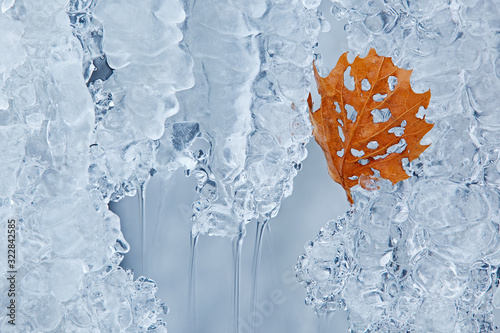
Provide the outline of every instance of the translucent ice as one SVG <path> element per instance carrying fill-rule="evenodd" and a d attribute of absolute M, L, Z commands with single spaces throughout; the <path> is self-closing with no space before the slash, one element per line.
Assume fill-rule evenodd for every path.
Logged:
<path fill-rule="evenodd" d="M 0 66 L 0 137 L 3 162 L 0 168 L 0 222 L 4 231 L 7 219 L 16 219 L 16 263 L 18 295 L 17 322 L 15 328 L 7 322 L 4 311 L 0 316 L 2 332 L 16 331 L 31 332 L 57 331 L 76 332 L 81 330 L 96 331 L 140 331 L 154 325 L 160 330 L 164 330 L 164 323 L 156 318 L 163 308 L 154 294 L 155 288 L 136 288 L 137 284 L 154 287 L 154 282 L 145 279 L 134 281 L 132 272 L 123 270 L 118 266 L 128 246 L 121 233 L 119 218 L 108 210 L 107 203 L 117 181 L 120 189 L 131 189 L 117 164 L 124 164 L 115 158 L 106 166 L 105 155 L 95 149 L 98 136 L 106 138 L 99 127 L 111 105 L 111 97 L 100 88 L 86 86 L 93 57 L 101 55 L 99 48 L 102 41 L 91 15 L 95 1 L 71 1 L 66 8 L 66 1 L 53 1 L 49 3 L 28 0 L 16 2 L 5 0 L 1 3 L 0 25 L 2 30 L 0 53 L 4 60 Z M 101 184 L 94 176 L 100 172 L 95 165 L 97 157 L 101 158 Z M 3 295 L 7 295 L 7 285 L 4 277 L 0 286 Z M 105 175 L 115 171 L 111 189 Z M 138 147 L 147 147 L 148 139 L 143 136 Z M 111 128 L 118 134 L 124 121 Z M 6 232 L 0 238 L 1 244 L 7 244 Z M 130 140 L 120 142 L 126 145 L 136 137 L 123 135 Z M 131 161 L 135 152 L 132 148 L 133 153 L 123 154 Z M 96 188 L 103 188 L 104 196 L 95 192 Z M 97 291 L 96 285 L 103 286 L 103 292 Z M 176 90 L 167 89 L 168 97 Z M 2 261 L 2 272 L 8 269 Z M 151 170 L 145 166 L 147 176 Z M 138 177 L 134 169 L 131 173 Z"/>
<path fill-rule="evenodd" d="M 300 257 L 297 266 L 297 277 L 307 290 L 306 302 L 319 313 L 331 312 L 342 307 L 348 310 L 351 329 L 356 332 L 493 332 L 492 304 L 498 305 L 498 295 L 493 293 L 498 285 L 499 250 L 500 240 L 498 236 L 499 215 L 498 149 L 498 106 L 493 95 L 500 87 L 493 65 L 498 57 L 498 40 L 494 38 L 496 24 L 492 18 L 498 11 L 498 5 L 492 1 L 454 2 L 448 4 L 429 1 L 414 1 L 402 4 L 396 1 L 355 2 L 334 0 L 332 11 L 336 18 L 350 18 L 346 28 L 350 50 L 363 55 L 372 47 L 385 56 L 391 56 L 396 64 L 412 70 L 412 87 L 420 92 L 431 88 L 432 95 L 426 118 L 435 123 L 435 127 L 422 141 L 433 145 L 418 159 L 404 165 L 411 178 L 395 185 L 382 181 L 379 191 L 369 192 L 361 189 L 355 190 L 353 210 L 322 228 L 315 241 L 306 244 L 304 255 Z M 337 266 L 339 252 L 348 264 Z M 336 226 L 341 220 L 345 227 L 339 230 Z"/>
<path fill-rule="evenodd" d="M 301 1 L 267 3 L 263 1 L 188 1 L 187 6 L 187 19 L 184 31 L 184 41 L 194 60 L 195 86 L 191 89 L 178 93 L 181 112 L 175 117 L 181 121 L 198 122 L 200 130 L 200 140 L 208 141 L 208 150 L 187 153 L 195 163 L 187 169 L 198 179 L 197 189 L 200 194 L 199 200 L 193 204 L 195 233 L 208 233 L 214 235 L 234 235 L 242 225 L 259 216 L 274 217 L 283 199 L 291 193 L 292 180 L 306 155 L 304 144 L 308 141 L 309 124 L 307 119 L 305 99 L 311 79 L 311 63 L 314 57 L 315 40 L 321 28 L 320 17 L 316 9 L 318 1 Z M 165 135 L 161 140 L 159 153 L 163 156 L 171 155 L 169 136 Z M 165 162 L 173 158 L 164 158 Z"/>
<path fill-rule="evenodd" d="M 19 42 L 24 32 L 23 24 L 18 21 L 13 19 L 8 15 L 0 15 L 0 26 L 5 33 L 0 37 L 0 45 L 2 45 L 0 56 L 3 60 L 0 66 L 0 72 L 7 73 L 11 70 L 24 62 L 27 54 L 26 50 L 22 47 L 22 43 Z"/>
<path fill-rule="evenodd" d="M 57 259 L 52 264 L 49 271 L 50 277 L 50 288 L 55 297 L 61 301 L 66 301 L 73 297 L 78 290 L 78 286 L 82 280 L 85 273 L 84 269 L 84 265 L 81 260 L 63 259 Z"/>
<path fill-rule="evenodd" d="M 182 38 L 182 32 L 176 25 L 184 20 L 184 12 L 178 0 L 163 2 L 158 6 L 152 1 L 141 3 L 134 1 L 99 1 L 94 10 L 94 17 L 103 24 L 103 50 L 106 54 L 109 65 L 115 70 L 115 80 L 110 80 L 117 85 L 110 89 L 112 94 L 117 94 L 119 89 L 123 99 L 121 103 L 115 102 L 118 107 L 122 105 L 132 124 L 137 127 L 142 134 L 153 140 L 160 138 L 163 134 L 165 119 L 178 111 L 178 104 L 173 95 L 175 91 L 191 87 L 194 83 L 191 71 L 192 59 L 177 46 Z"/>

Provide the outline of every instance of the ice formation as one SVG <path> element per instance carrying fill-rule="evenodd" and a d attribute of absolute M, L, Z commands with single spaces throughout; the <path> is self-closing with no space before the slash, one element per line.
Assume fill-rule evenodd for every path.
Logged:
<path fill-rule="evenodd" d="M 309 140 L 310 128 L 305 101 L 312 77 L 310 65 L 314 57 L 314 47 L 320 30 L 328 28 L 328 23 L 322 19 L 316 8 L 320 1 L 278 1 L 209 0 L 205 1 L 187 1 L 187 19 L 184 28 L 184 45 L 194 59 L 195 87 L 178 94 L 181 110 L 174 124 L 160 141 L 158 156 L 158 168 L 172 168 L 167 163 L 180 163 L 171 156 L 179 154 L 185 157 L 185 166 L 198 182 L 199 199 L 193 204 L 194 216 L 193 233 L 228 236 L 233 236 L 239 232 L 244 224 L 255 218 L 269 219 L 277 214 L 281 201 L 291 194 L 293 178 L 307 154 L 304 145 Z M 185 150 L 187 141 L 194 142 L 190 152 Z"/>
<path fill-rule="evenodd" d="M 194 233 L 233 236 L 251 219 L 274 217 L 283 199 L 292 193 L 292 180 L 305 156 L 310 129 L 305 100 L 309 87 L 317 34 L 329 26 L 317 11 L 319 0 L 260 0 L 146 1 L 76 0 L 66 1 L 2 0 L 0 4 L 0 74 L 0 137 L 3 162 L 0 168 L 0 216 L 3 230 L 8 218 L 17 218 L 18 331 L 166 331 L 165 324 L 158 316 L 167 309 L 155 296 L 156 284 L 144 276 L 134 280 L 133 274 L 118 267 L 128 245 L 121 234 L 119 218 L 108 210 L 107 203 L 132 194 L 158 170 L 170 172 L 182 166 L 198 180 L 199 199 L 194 204 Z M 333 4 L 332 13 L 339 19 L 348 18 L 349 49 L 362 54 L 372 47 L 402 67 L 415 69 L 412 83 L 415 90 L 433 90 L 427 118 L 437 124 L 427 139 L 434 144 L 419 160 L 405 167 L 414 177 L 395 186 L 383 182 L 379 191 L 353 190 L 355 205 L 345 216 L 329 222 L 299 260 L 296 274 L 308 290 L 307 302 L 320 314 L 347 307 L 353 332 L 492 332 L 492 306 L 500 307 L 500 295 L 497 291 L 500 163 L 498 118 L 494 96 L 500 76 L 498 5 L 492 0 L 436 2 L 423 0 L 414 2 L 342 0 Z M 13 330 L 1 312 L 1 332 Z M 8 280 L 0 280 L 0 293 L 7 294 Z M 0 244 L 7 243 L 5 232 L 0 233 Z M 7 272 L 6 261 L 1 260 L 0 267 Z"/>
<path fill-rule="evenodd" d="M 166 331 L 165 324 L 158 316 L 167 309 L 155 296 L 156 284 L 144 276 L 134 280 L 133 273 L 118 266 L 129 247 L 120 230 L 120 219 L 107 209 L 108 203 L 136 193 L 157 170 L 169 173 L 182 166 L 197 179 L 200 198 L 194 205 L 194 232 L 233 236 L 249 221 L 260 216 L 269 218 L 275 215 L 283 198 L 291 194 L 292 180 L 306 155 L 305 145 L 310 133 L 305 99 L 312 76 L 310 67 L 318 33 L 329 28 L 316 9 L 320 1 L 177 1 L 128 1 L 80 0 L 45 2 L 27 0 L 5 0 L 1 2 L 0 71 L 0 128 L 4 161 L 0 169 L 1 222 L 3 227 L 9 218 L 17 219 L 17 264 L 18 307 L 16 327 L 9 326 L 5 313 L 1 313 L 1 331 L 145 331 Z M 8 280 L 1 279 L 0 291 L 6 295 Z M 7 272 L 6 262 L 2 260 L 0 267 Z M 6 233 L 1 233 L 0 238 L 6 244 Z M 2 307 L 10 300 L 2 297 Z"/>
<path fill-rule="evenodd" d="M 433 144 L 421 157 L 405 167 L 413 177 L 394 186 L 389 182 L 382 182 L 380 191 L 369 192 L 359 188 L 354 193 L 354 206 L 346 215 L 327 223 L 320 231 L 315 240 L 305 244 L 305 254 L 299 258 L 296 268 L 298 278 L 307 291 L 306 303 L 320 314 L 330 313 L 338 309 L 347 309 L 351 330 L 357 332 L 494 332 L 492 307 L 499 307 L 498 270 L 500 266 L 499 207 L 499 122 L 498 107 L 495 96 L 500 87 L 500 59 L 498 51 L 499 8 L 497 3 L 490 0 L 437 2 L 433 1 L 360 1 L 342 0 L 333 2 L 332 13 L 337 19 L 347 19 L 348 47 L 353 52 L 364 56 L 372 46 L 381 55 L 392 57 L 396 66 L 413 69 L 412 86 L 419 93 L 431 88 L 432 96 L 426 118 L 436 125 L 424 140 Z"/>
<path fill-rule="evenodd" d="M 68 332 L 95 331 L 111 332 L 166 331 L 165 324 L 158 316 L 167 309 L 155 296 L 156 284 L 144 276 L 134 280 L 132 272 L 123 270 L 119 265 L 129 246 L 121 234 L 119 218 L 107 209 L 108 202 L 134 193 L 137 184 L 144 183 L 153 171 L 153 162 L 158 138 L 163 135 L 165 119 L 179 110 L 174 92 L 193 86 L 192 60 L 178 45 L 183 35 L 177 25 L 184 20 L 184 12 L 179 1 L 164 2 L 163 7 L 151 1 L 148 6 L 105 1 L 106 6 L 93 1 L 57 1 L 47 2 L 20 0 L 2 2 L 0 20 L 2 35 L 0 42 L 1 63 L 0 100 L 2 153 L 0 207 L 2 230 L 6 230 L 8 218 L 17 220 L 16 302 L 17 306 L 16 327 L 9 324 L 5 312 L 1 312 L 1 331 L 43 332 L 48 331 Z M 0 283 L 1 295 L 6 295 L 10 282 L 3 277 Z M 118 13 L 141 21 L 124 20 L 125 24 L 115 21 Z M 7 244 L 7 232 L 0 234 L 1 244 Z M 6 259 L 0 263 L 3 272 L 8 271 Z M 106 58 L 115 69 L 112 78 L 107 80 L 113 71 L 106 63 Z M 2 297 L 2 307 L 6 308 L 9 298 Z M 7 258 L 7 248 L 2 246 L 1 253 Z M 147 47 L 143 54 L 137 43 Z M 146 45 L 144 37 L 154 35 Z M 128 29 L 126 34 L 120 34 L 119 29 Z M 129 33 L 141 27 L 139 34 Z M 94 73 L 95 64 L 101 68 Z"/>
<path fill-rule="evenodd" d="M 178 112 L 179 104 L 175 96 L 176 91 L 190 88 L 194 84 L 192 70 L 192 58 L 178 46 L 182 38 L 182 33 L 178 25 L 184 21 L 185 15 L 182 5 L 178 0 L 159 3 L 152 1 L 141 2 L 127 1 L 70 1 L 68 12 L 76 35 L 81 41 L 84 48 L 83 70 L 94 100 L 96 113 L 95 138 L 91 149 L 90 184 L 94 196 L 106 201 L 112 200 L 117 201 L 125 195 L 134 195 L 139 185 L 145 183 L 155 171 L 155 157 L 160 138 L 164 133 L 166 119 Z"/>

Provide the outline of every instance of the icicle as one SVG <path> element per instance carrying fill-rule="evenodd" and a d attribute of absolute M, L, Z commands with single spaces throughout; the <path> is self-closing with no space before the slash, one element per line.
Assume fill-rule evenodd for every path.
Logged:
<path fill-rule="evenodd" d="M 188 305 L 189 321 L 188 325 L 190 333 L 196 333 L 196 314 L 195 289 L 195 282 L 196 248 L 197 242 L 199 234 L 194 234 L 191 231 L 190 236 L 190 261 L 189 274 L 188 297 Z"/>
<path fill-rule="evenodd" d="M 241 250 L 243 241 L 244 233 L 243 226 L 244 225 L 240 224 L 238 234 L 232 238 L 233 246 L 233 333 L 239 333 L 240 301 L 240 272 L 241 254 Z"/>
<path fill-rule="evenodd" d="M 147 257 L 146 254 L 146 215 L 145 211 L 146 189 L 147 181 L 140 183 L 138 196 L 139 200 L 139 209 L 141 228 L 141 276 L 147 276 L 146 268 L 146 264 L 145 262 Z"/>
<path fill-rule="evenodd" d="M 252 281 L 251 308 L 250 306 L 252 325 L 252 330 L 254 333 L 257 332 L 256 316 L 257 311 L 256 307 L 258 300 L 259 275 L 260 269 L 260 262 L 262 245 L 262 241 L 263 235 L 265 231 L 268 219 L 261 221 L 257 221 L 253 260 L 252 271 L 253 272 Z"/>
<path fill-rule="evenodd" d="M 326 312 L 328 313 L 317 314 L 318 322 L 318 333 L 327 333 L 331 332 L 330 325 L 331 327 L 331 319 L 333 316 L 333 312 Z"/>

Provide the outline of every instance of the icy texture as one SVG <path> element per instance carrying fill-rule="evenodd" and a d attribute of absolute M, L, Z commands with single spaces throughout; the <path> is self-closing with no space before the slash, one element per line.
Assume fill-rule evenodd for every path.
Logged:
<path fill-rule="evenodd" d="M 413 177 L 394 186 L 389 181 L 382 181 L 380 191 L 368 192 L 359 188 L 353 191 L 354 203 L 352 211 L 325 226 L 314 241 L 306 245 L 306 253 L 300 257 L 296 268 L 298 280 L 308 289 L 306 301 L 318 314 L 347 308 L 352 332 L 494 332 L 492 305 L 499 306 L 498 276 L 500 261 L 499 212 L 500 171 L 499 163 L 500 119 L 496 95 L 500 88 L 498 21 L 500 12 L 497 3 L 491 0 L 439 2 L 431 1 L 357 1 L 344 0 L 333 3 L 332 14 L 339 19 L 347 18 L 348 43 L 350 50 L 363 56 L 373 46 L 380 55 L 392 57 L 396 65 L 413 70 L 412 87 L 419 93 L 431 88 L 432 95 L 426 119 L 435 123 L 434 129 L 423 140 L 433 145 L 411 164 L 405 166 Z"/>
<path fill-rule="evenodd" d="M 311 68 L 317 36 L 321 28 L 320 16 L 316 9 L 319 1 L 279 1 L 207 0 L 203 1 L 187 1 L 187 19 L 184 27 L 185 37 L 183 42 L 194 59 L 195 85 L 192 89 L 178 93 L 181 111 L 176 119 L 180 119 L 161 140 L 158 156 L 158 167 L 171 168 L 182 161 L 189 171 L 197 179 L 200 198 L 193 204 L 194 216 L 193 233 L 207 233 L 213 235 L 235 235 L 245 223 L 257 217 L 270 218 L 276 215 L 283 198 L 291 194 L 293 178 L 307 154 L 304 145 L 309 140 L 310 128 L 305 101 L 311 80 Z M 175 143 L 194 143 L 187 151 L 188 145 Z"/>
<path fill-rule="evenodd" d="M 147 138 L 154 140 L 158 139 L 163 135 L 165 119 L 178 111 L 178 102 L 174 95 L 176 91 L 189 88 L 194 84 L 191 70 L 192 66 L 192 60 L 185 52 L 180 49 L 178 44 L 182 38 L 182 32 L 176 25 L 183 22 L 185 18 L 181 3 L 177 0 L 163 1 L 159 2 L 150 0 L 139 2 L 133 0 L 125 1 L 98 1 L 94 11 L 94 17 L 103 24 L 103 50 L 106 55 L 108 63 L 115 71 L 113 76 L 104 83 L 104 88 L 112 94 L 115 107 L 122 110 L 125 120 L 141 134 Z M 119 120 L 114 118 L 115 126 Z"/>
<path fill-rule="evenodd" d="M 120 173 L 127 160 L 109 159 L 112 163 L 106 164 L 105 153 L 110 157 L 133 142 L 130 153 L 121 152 L 131 160 L 128 166 L 138 178 L 135 168 L 146 159 L 134 163 L 137 149 L 135 142 L 153 142 L 150 138 L 134 139 L 144 129 L 138 120 L 125 118 L 124 98 L 115 102 L 117 119 L 128 120 L 111 122 L 103 113 L 109 112 L 112 99 L 100 87 L 92 86 L 94 101 L 85 83 L 91 78 L 92 57 L 99 56 L 100 33 L 91 23 L 93 2 L 73 1 L 67 6 L 67 1 L 52 1 L 46 2 L 25 0 L 5 1 L 1 2 L 0 29 L 1 76 L 0 85 L 0 132 L 2 163 L 0 167 L 0 224 L 3 231 L 0 235 L 0 244 L 7 244 L 6 222 L 8 218 L 17 218 L 17 322 L 14 328 L 7 323 L 4 310 L 0 315 L 0 332 L 111 332 L 166 331 L 165 324 L 156 316 L 167 309 L 155 296 L 156 287 L 154 282 L 143 277 L 134 281 L 132 273 L 117 266 L 129 248 L 120 230 L 120 219 L 108 209 L 107 203 L 114 189 L 108 190 L 107 186 L 127 178 Z M 95 185 L 95 162 L 97 158 L 104 163 L 102 184 Z M 172 90 L 163 91 L 165 86 L 162 81 L 157 88 L 165 95 L 156 96 L 161 103 L 172 97 Z M 7 281 L 4 275 L 0 281 L 0 293 L 7 295 Z M 1 260 L 0 267 L 3 273 L 7 271 L 6 260 Z M 105 193 L 97 196 L 95 192 L 102 185 Z M 5 308 L 9 299 L 2 296 L 1 305 Z M 7 258 L 6 247 L 1 247 L 2 258 Z M 101 143 L 110 150 L 95 150 Z M 120 134 L 127 132 L 127 126 L 133 128 L 120 140 Z M 102 139 L 107 135 L 114 136 L 114 141 Z M 107 184 L 106 172 L 113 177 Z M 111 128 L 104 126 L 106 119 Z M 171 22 L 179 22 L 178 16 Z M 118 144 L 109 148 L 113 141 Z"/>
<path fill-rule="evenodd" d="M 178 25 L 184 21 L 185 15 L 180 0 L 162 1 L 160 5 L 154 1 L 87 1 L 71 0 L 68 6 L 68 14 L 71 20 L 74 34 L 80 39 L 84 50 L 83 69 L 95 106 L 95 134 L 91 152 L 90 178 L 89 187 L 94 198 L 117 201 L 127 195 L 135 195 L 137 187 L 146 182 L 155 171 L 155 157 L 160 137 L 164 134 L 165 120 L 179 111 L 179 104 L 175 96 L 176 91 L 190 88 L 194 83 L 191 57 L 181 50 L 179 43 L 182 38 L 182 33 Z"/>

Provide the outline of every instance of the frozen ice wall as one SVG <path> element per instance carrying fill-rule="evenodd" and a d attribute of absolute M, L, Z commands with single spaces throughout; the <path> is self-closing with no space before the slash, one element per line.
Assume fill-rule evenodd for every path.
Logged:
<path fill-rule="evenodd" d="M 185 20 L 182 8 L 177 1 L 170 1 L 167 8 L 151 3 L 138 6 L 133 3 L 120 5 L 107 1 L 107 6 L 96 6 L 96 1 L 55 1 L 47 2 L 20 0 L 2 2 L 0 18 L 0 44 L 1 66 L 0 97 L 2 156 L 0 191 L 1 243 L 7 244 L 7 219 L 17 220 L 16 297 L 17 310 L 16 327 L 9 324 L 3 310 L 0 315 L 1 331 L 45 332 L 49 331 L 68 332 L 91 331 L 111 332 L 148 330 L 166 332 L 165 323 L 157 316 L 168 309 L 155 297 L 156 283 L 144 277 L 134 280 L 132 272 L 119 267 L 123 253 L 128 252 L 128 245 L 121 234 L 119 218 L 108 209 L 107 203 L 133 193 L 137 185 L 145 182 L 151 173 L 158 138 L 163 135 L 165 119 L 179 110 L 175 92 L 193 85 L 190 57 L 177 46 L 182 36 L 177 24 Z M 1 295 L 6 295 L 10 283 L 4 276 L 0 283 Z M 3 259 L 0 265 L 3 273 L 11 269 Z M 10 299 L 2 296 L 2 308 L 6 308 Z M 7 259 L 7 248 L 2 245 L 1 254 Z M 113 71 L 106 62 L 115 67 L 113 78 L 106 81 Z M 118 21 L 117 14 L 130 19 Z M 94 18 L 94 11 L 99 14 L 100 22 Z M 121 10 L 110 17 L 110 10 Z M 148 49 L 138 48 L 138 42 Z M 102 49 L 110 53 L 107 59 Z"/>
<path fill-rule="evenodd" d="M 415 92 L 432 91 L 430 106 L 424 112 L 427 120 L 436 124 L 423 141 L 433 143 L 419 158 L 405 167 L 411 178 L 392 186 L 391 182 L 382 182 L 380 191 L 369 192 L 359 188 L 354 191 L 354 206 L 346 215 L 329 222 L 321 229 L 316 239 L 306 244 L 305 251 L 297 263 L 297 277 L 307 290 L 306 303 L 320 314 L 330 313 L 338 309 L 347 309 L 353 332 L 494 332 L 492 309 L 500 306 L 498 289 L 499 247 L 499 125 L 500 118 L 495 96 L 500 87 L 498 22 L 499 14 L 498 3 L 489 0 L 440 2 L 430 1 L 355 1 L 344 0 L 333 2 L 332 13 L 337 19 L 347 19 L 348 44 L 351 51 L 363 56 L 373 47 L 381 55 L 391 57 L 397 66 L 414 70 L 411 83 Z"/>
<path fill-rule="evenodd" d="M 6 229 L 7 218 L 16 218 L 19 253 L 17 264 L 18 297 L 17 330 L 30 331 L 165 331 L 165 323 L 157 316 L 167 309 L 155 296 L 156 282 L 144 277 L 135 280 L 132 272 L 118 267 L 129 246 L 121 234 L 119 218 L 108 210 L 107 204 L 143 189 L 149 178 L 158 170 L 170 172 L 182 166 L 197 179 L 200 198 L 195 204 L 195 232 L 234 236 L 249 221 L 260 216 L 266 219 L 275 215 L 283 198 L 291 194 L 292 180 L 306 155 L 304 146 L 311 133 L 304 102 L 311 79 L 311 65 L 317 34 L 329 28 L 317 11 L 318 1 L 186 1 L 120 1 L 76 0 L 45 3 L 27 0 L 2 1 L 0 20 L 1 36 L 0 127 L 4 162 L 0 168 L 2 226 Z M 2 331 L 12 330 L 2 312 Z M 9 284 L 2 278 L 0 288 L 5 294 Z M 0 236 L 5 242 L 6 232 Z"/>
<path fill-rule="evenodd" d="M 196 178 L 199 197 L 194 204 L 194 232 L 234 237 L 250 219 L 268 219 L 276 215 L 283 199 L 292 193 L 292 180 L 306 155 L 305 145 L 311 132 L 305 102 L 311 80 L 311 60 L 321 58 L 314 54 L 317 34 L 329 28 L 316 9 L 320 1 L 207 0 L 131 1 L 79 0 L 65 1 L 3 0 L 0 7 L 0 132 L 2 163 L 0 167 L 0 223 L 5 231 L 8 217 L 17 219 L 18 331 L 164 331 L 165 323 L 157 317 L 167 309 L 155 296 L 157 285 L 145 276 L 135 280 L 131 272 L 118 267 L 129 246 L 121 234 L 119 218 L 108 210 L 107 203 L 136 193 L 158 169 L 166 175 L 181 167 Z M 346 215 L 326 224 L 297 263 L 298 279 L 307 287 L 307 303 L 321 314 L 347 307 L 353 332 L 492 332 L 492 306 L 500 307 L 500 296 L 497 292 L 500 164 L 497 105 L 494 98 L 500 76 L 498 49 L 499 6 L 491 0 L 436 2 L 356 1 L 333 2 L 332 12 L 338 19 L 347 19 L 349 49 L 364 56 L 371 46 L 403 68 L 414 69 L 412 84 L 417 93 L 431 88 L 432 97 L 426 118 L 436 124 L 425 140 L 433 143 L 420 159 L 404 167 L 413 177 L 395 186 L 382 182 L 380 191 L 353 190 L 355 205 Z M 0 292 L 7 295 L 8 281 L 0 279 Z M 11 328 L 1 312 L 1 332 Z M 6 232 L 0 233 L 0 244 L 6 244 Z M 0 267 L 7 272 L 6 261 L 1 260 Z"/>

